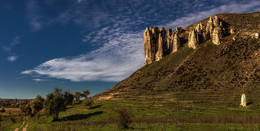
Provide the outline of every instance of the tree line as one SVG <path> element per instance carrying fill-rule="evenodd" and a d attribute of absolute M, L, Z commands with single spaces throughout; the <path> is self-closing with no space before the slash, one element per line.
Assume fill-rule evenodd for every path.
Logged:
<path fill-rule="evenodd" d="M 62 89 L 60 88 L 55 88 L 53 92 L 48 94 L 45 99 L 39 95 L 31 101 L 22 101 L 20 107 L 21 111 L 27 115 L 33 117 L 37 115 L 41 112 L 43 113 L 44 112 L 47 116 L 51 116 L 53 117 L 53 121 L 55 121 L 59 119 L 59 114 L 61 111 L 65 111 L 68 105 L 69 106 L 70 105 L 81 104 L 81 103 L 86 106 L 92 106 L 90 105 L 94 102 L 88 96 L 90 93 L 91 92 L 87 89 L 81 92 L 77 91 L 73 94 L 69 91 L 62 92 Z M 83 101 L 81 101 L 81 98 L 84 97 Z"/>

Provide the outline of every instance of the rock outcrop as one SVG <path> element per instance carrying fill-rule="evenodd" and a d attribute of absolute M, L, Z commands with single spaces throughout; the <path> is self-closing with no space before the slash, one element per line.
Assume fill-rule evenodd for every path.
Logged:
<path fill-rule="evenodd" d="M 154 61 L 158 61 L 170 53 L 174 53 L 175 52 L 179 49 L 181 45 L 177 32 L 175 34 L 174 29 L 169 29 L 168 32 L 168 36 L 166 30 L 162 27 L 160 30 L 158 27 L 152 28 L 151 29 L 147 27 L 144 33 L 144 45 L 145 61 L 144 63 L 145 65 L 150 64 Z M 183 31 L 182 30 L 182 28 L 178 28 L 179 32 Z"/>
<path fill-rule="evenodd" d="M 187 42 L 188 46 L 189 47 L 195 49 L 199 46 L 198 45 L 210 39 L 212 39 L 212 43 L 216 45 L 220 45 L 222 40 L 222 37 L 226 35 L 227 33 L 226 34 L 227 29 L 224 28 L 223 25 L 222 21 L 216 16 L 211 16 L 207 22 L 203 24 L 201 22 L 192 28 L 186 30 L 187 28 L 178 27 L 176 28 L 176 32 L 174 32 L 174 29 L 168 29 L 168 36 L 166 31 L 163 27 L 159 29 L 158 27 L 152 28 L 146 28 L 145 32 L 144 33 L 144 44 L 145 60 L 144 64 L 146 65 L 151 63 L 154 61 L 158 61 L 162 59 L 162 58 L 170 53 L 174 53 L 179 50 L 181 46 Z M 230 30 L 229 28 L 230 34 L 234 33 L 234 29 Z"/>
<path fill-rule="evenodd" d="M 171 51 L 173 53 L 179 50 L 179 49 L 181 45 L 179 38 L 177 34 L 177 32 L 174 36 L 173 42 L 172 45 L 173 45 Z"/>
<path fill-rule="evenodd" d="M 176 33 L 175 34 L 174 29 L 169 29 L 168 32 L 167 43 L 167 47 L 170 51 L 171 50 L 173 49 L 174 37 Z"/>
<path fill-rule="evenodd" d="M 222 36 L 222 31 L 220 27 L 215 27 L 212 34 L 212 40 L 213 44 L 218 45 L 220 45 Z"/>
<path fill-rule="evenodd" d="M 195 49 L 196 49 L 199 43 L 199 38 L 198 34 L 196 30 L 191 30 L 188 37 L 188 47 Z"/>
<path fill-rule="evenodd" d="M 219 45 L 221 44 L 222 34 L 224 34 L 223 31 L 223 27 L 222 23 L 217 16 L 213 16 L 215 17 L 210 17 L 208 23 L 207 21 L 206 31 L 207 37 L 208 39 L 212 39 L 213 44 Z"/>

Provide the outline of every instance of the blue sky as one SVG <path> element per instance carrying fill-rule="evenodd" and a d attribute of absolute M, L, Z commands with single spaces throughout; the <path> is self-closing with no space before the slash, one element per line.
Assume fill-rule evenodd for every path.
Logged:
<path fill-rule="evenodd" d="M 238 1 L 230 0 L 145 0 L 43 0 L 2 0 L 0 3 L 0 98 L 33 98 L 38 94 L 44 96 L 56 87 L 73 92 L 77 90 L 81 91 L 86 88 L 90 89 L 92 95 L 107 90 L 122 80 L 126 78 L 139 68 L 143 66 L 144 57 L 143 48 L 143 32 L 147 26 L 164 26 L 167 28 L 175 28 L 179 26 L 185 27 L 197 21 L 218 13 L 240 13 L 260 11 L 260 2 L 257 0 Z"/>

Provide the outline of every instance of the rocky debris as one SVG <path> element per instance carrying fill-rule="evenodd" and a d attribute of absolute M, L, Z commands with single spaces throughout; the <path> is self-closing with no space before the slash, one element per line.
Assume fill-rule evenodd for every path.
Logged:
<path fill-rule="evenodd" d="M 230 30 L 230 34 L 234 34 L 235 32 L 235 31 L 232 27 Z"/>
<path fill-rule="evenodd" d="M 188 41 L 188 47 L 195 49 L 196 49 L 199 43 L 199 38 L 198 34 L 196 30 L 192 30 L 189 32 Z"/>

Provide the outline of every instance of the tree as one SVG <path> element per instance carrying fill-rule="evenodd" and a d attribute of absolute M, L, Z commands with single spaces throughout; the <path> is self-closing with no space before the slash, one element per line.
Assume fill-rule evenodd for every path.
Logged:
<path fill-rule="evenodd" d="M 82 94 L 83 97 L 88 98 L 88 96 L 90 93 L 91 92 L 87 89 L 83 91 Z"/>
<path fill-rule="evenodd" d="M 62 89 L 57 87 L 53 90 L 55 91 L 53 93 L 55 96 L 62 95 Z"/>
<path fill-rule="evenodd" d="M 44 105 L 45 105 L 45 111 L 48 116 L 52 116 L 53 117 L 53 121 L 59 120 L 58 119 L 59 114 L 61 111 L 65 111 L 66 109 L 65 101 L 63 96 L 62 91 L 60 88 L 55 88 L 54 92 L 47 95 Z"/>
<path fill-rule="evenodd" d="M 26 101 L 22 103 L 20 107 L 21 111 L 27 115 L 31 115 L 32 117 L 32 112 L 30 104 L 31 103 Z"/>
<path fill-rule="evenodd" d="M 31 112 L 32 116 L 36 115 L 39 111 L 43 109 L 44 105 L 44 98 L 42 98 L 42 97 L 38 95 L 34 100 L 30 102 Z"/>
<path fill-rule="evenodd" d="M 82 93 L 83 98 L 84 96 L 83 105 L 88 106 L 92 106 L 90 105 L 94 102 L 89 98 L 88 99 L 88 94 L 89 96 L 90 92 L 87 88 L 86 91 L 85 89 Z"/>
<path fill-rule="evenodd" d="M 78 105 L 80 103 L 80 99 L 82 95 L 81 94 L 79 91 L 76 91 L 74 94 L 75 101 Z"/>
<path fill-rule="evenodd" d="M 64 100 L 66 105 L 72 105 L 73 100 L 74 98 L 73 94 L 72 94 L 68 91 L 67 90 L 64 94 Z"/>

